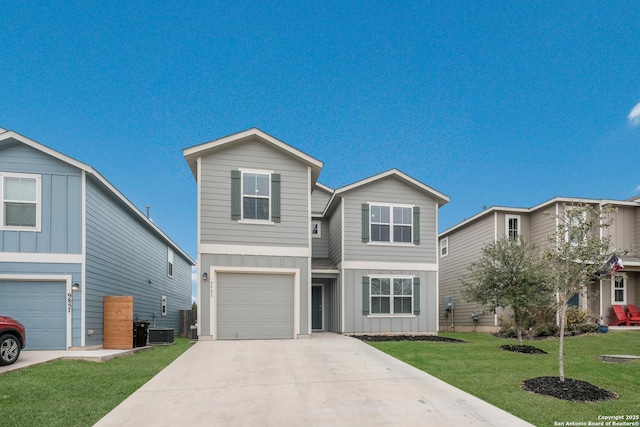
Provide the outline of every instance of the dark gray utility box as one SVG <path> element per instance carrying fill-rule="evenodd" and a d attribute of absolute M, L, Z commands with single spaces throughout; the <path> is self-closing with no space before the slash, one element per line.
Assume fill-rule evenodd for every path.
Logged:
<path fill-rule="evenodd" d="M 174 330 L 172 329 L 153 328 L 148 329 L 148 338 L 149 344 L 159 344 L 174 343 Z"/>

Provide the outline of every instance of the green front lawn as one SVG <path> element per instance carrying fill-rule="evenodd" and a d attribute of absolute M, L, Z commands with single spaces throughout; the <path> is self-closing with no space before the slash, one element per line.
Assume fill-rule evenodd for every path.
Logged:
<path fill-rule="evenodd" d="M 0 425 L 9 427 L 18 426 L 91 426 L 190 347 L 189 339 L 177 338 L 174 345 L 166 346 L 158 346 L 130 355 L 99 363 L 75 360 L 61 360 L 0 374 Z"/>
<path fill-rule="evenodd" d="M 537 426 L 555 426 L 582 422 L 586 424 L 602 421 L 598 416 L 624 415 L 622 416 L 640 416 L 640 361 L 621 363 L 608 363 L 596 361 L 597 354 L 623 354 L 640 355 L 640 332 L 614 332 L 565 338 L 565 377 L 585 381 L 618 394 L 619 398 L 613 401 L 594 403 L 582 403 L 563 401 L 526 392 L 520 390 L 520 382 L 532 378 L 542 376 L 558 376 L 558 339 L 549 339 L 524 342 L 547 351 L 549 355 L 531 355 L 499 350 L 502 344 L 516 344 L 516 340 L 500 339 L 484 333 L 443 333 L 439 335 L 467 341 L 463 343 L 419 342 L 392 342 L 370 343 L 375 347 L 521 418 Z"/>

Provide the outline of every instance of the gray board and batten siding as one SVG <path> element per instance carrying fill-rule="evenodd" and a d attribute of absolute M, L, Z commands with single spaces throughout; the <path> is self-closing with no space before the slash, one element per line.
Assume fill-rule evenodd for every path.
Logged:
<path fill-rule="evenodd" d="M 357 188 L 341 196 L 344 204 L 344 253 L 341 258 L 345 261 L 378 261 L 385 262 L 391 260 L 398 262 L 423 263 L 437 263 L 436 254 L 437 216 L 438 202 L 428 197 L 424 193 L 413 188 L 393 176 L 390 176 Z M 409 245 L 367 244 L 362 242 L 362 204 L 371 203 L 395 204 L 412 205 L 420 208 L 420 235 L 425 237 L 420 239 L 419 245 Z"/>
<path fill-rule="evenodd" d="M 280 275 L 271 275 L 269 269 L 285 269 L 298 272 L 299 288 L 299 300 L 293 304 L 299 307 L 299 334 L 305 334 L 309 331 L 307 302 L 309 298 L 310 257 L 311 253 L 310 230 L 310 178 L 309 167 L 297 158 L 256 137 L 237 144 L 231 144 L 201 157 L 199 174 L 200 224 L 200 244 L 211 245 L 215 248 L 215 253 L 200 250 L 200 271 L 208 273 L 210 280 L 200 282 L 200 336 L 216 337 L 220 339 L 242 339 L 252 337 L 273 338 L 282 336 L 282 325 L 277 326 L 277 303 L 264 305 L 265 313 L 255 307 L 251 311 L 251 301 L 240 301 L 241 287 L 236 294 L 227 287 L 228 280 L 242 278 L 237 283 L 244 284 L 270 283 Z M 260 223 L 238 220 L 232 215 L 232 172 L 239 170 L 262 171 L 280 175 L 280 217 L 278 221 Z M 278 294 L 287 293 L 293 298 L 293 290 L 290 276 L 285 274 L 284 280 L 272 286 L 280 287 Z M 220 318 L 221 313 L 231 314 L 234 304 L 242 314 L 242 321 L 232 315 L 232 322 Z M 286 255 L 263 255 L 270 247 L 284 249 Z M 260 323 L 272 323 L 274 334 L 269 336 Z M 245 276 L 240 273 L 233 274 L 225 271 L 225 267 L 243 270 Z M 212 295 L 221 292 L 222 300 L 214 301 Z M 252 254 L 254 247 L 266 248 Z M 232 247 L 241 248 L 240 253 L 234 253 Z M 293 322 L 289 336 L 293 338 Z M 257 331 L 250 332 L 252 324 Z M 271 194 L 273 207 L 275 194 Z M 234 331 L 234 323 L 238 329 Z"/>
<path fill-rule="evenodd" d="M 179 330 L 179 311 L 191 309 L 191 288 L 182 285 L 191 282 L 191 264 L 173 247 L 173 277 L 168 277 L 168 243 L 159 237 L 143 219 L 131 214 L 128 208 L 96 179 L 87 177 L 87 208 L 86 221 L 87 225 L 86 272 L 86 329 L 94 330 L 95 334 L 87 337 L 87 346 L 102 343 L 103 325 L 103 297 L 113 295 L 131 295 L 134 299 L 134 317 L 150 321 L 152 326 Z M 167 315 L 162 317 L 162 295 L 167 296 Z"/>
<path fill-rule="evenodd" d="M 437 272 L 420 270 L 378 270 L 344 269 L 344 305 L 349 308 L 345 310 L 344 333 L 370 334 L 391 333 L 413 334 L 418 333 L 436 333 L 438 328 L 437 315 L 431 308 L 436 306 L 432 303 L 437 297 Z M 363 278 L 369 275 L 394 276 L 411 276 L 419 282 L 419 289 L 417 297 L 420 305 L 413 305 L 419 309 L 419 314 L 412 314 L 400 316 L 378 315 L 363 314 L 364 300 L 369 297 L 363 290 Z"/>
<path fill-rule="evenodd" d="M 250 141 L 237 146 L 231 146 L 214 154 L 202 157 L 200 176 L 200 216 L 200 243 L 220 244 L 300 247 L 309 248 L 309 184 L 308 167 L 300 162 L 265 143 Z M 278 225 L 250 224 L 231 220 L 230 214 L 231 200 L 231 171 L 239 168 L 274 172 L 281 176 L 281 221 Z"/>

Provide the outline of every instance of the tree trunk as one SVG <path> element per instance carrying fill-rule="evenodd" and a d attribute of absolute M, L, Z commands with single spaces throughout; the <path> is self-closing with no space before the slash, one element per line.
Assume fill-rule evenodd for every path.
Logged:
<path fill-rule="evenodd" d="M 561 320 L 559 342 L 559 377 L 561 382 L 565 382 L 564 371 L 564 357 L 563 353 L 564 345 L 564 338 L 566 322 L 567 302 L 566 297 L 563 301 L 561 309 Z"/>
<path fill-rule="evenodd" d="M 519 310 L 515 308 L 514 309 L 514 319 L 517 336 L 518 345 L 521 346 L 523 345 L 521 318 L 521 315 Z"/>

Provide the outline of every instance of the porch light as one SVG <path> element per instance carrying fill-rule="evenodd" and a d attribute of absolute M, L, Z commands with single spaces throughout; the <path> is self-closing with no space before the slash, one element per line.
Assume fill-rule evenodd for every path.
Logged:
<path fill-rule="evenodd" d="M 75 282 L 77 283 L 73 283 L 71 289 L 75 292 L 80 291 L 80 287 L 79 283 Z"/>
<path fill-rule="evenodd" d="M 205 272 L 202 274 L 202 278 L 205 282 L 208 278 L 208 276 L 207 272 Z"/>

